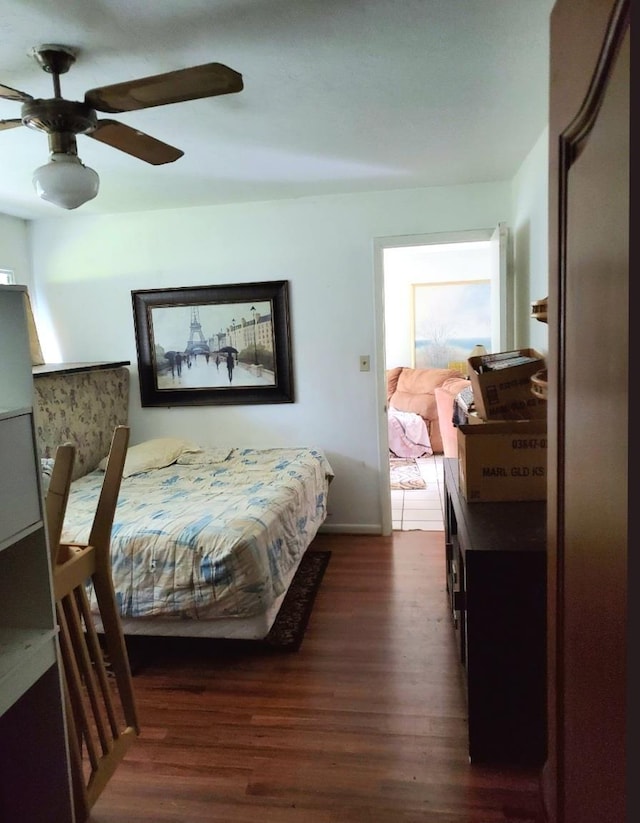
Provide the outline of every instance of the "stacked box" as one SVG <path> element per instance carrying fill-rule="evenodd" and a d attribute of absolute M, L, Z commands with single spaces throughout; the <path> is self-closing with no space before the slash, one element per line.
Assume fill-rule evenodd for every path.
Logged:
<path fill-rule="evenodd" d="M 512 351 L 471 357 L 468 361 L 475 408 L 483 420 L 494 420 L 517 419 L 522 420 L 546 418 L 546 401 L 533 395 L 531 391 L 531 376 L 545 367 L 544 357 L 533 349 L 527 348 Z"/>
<path fill-rule="evenodd" d="M 547 444 L 546 421 L 541 420 L 521 421 L 510 420 L 506 421 L 489 421 L 482 424 L 468 424 L 459 426 L 457 433 L 460 488 L 467 502 L 484 502 L 546 500 L 547 458 Z"/>
<path fill-rule="evenodd" d="M 457 427 L 460 488 L 467 502 L 492 502 L 538 500 L 546 500 L 547 470 L 546 401 L 531 394 L 531 376 L 545 367 L 543 356 L 533 349 L 519 349 L 513 351 L 472 357 L 468 360 L 475 412 L 468 417 L 467 424 Z"/>

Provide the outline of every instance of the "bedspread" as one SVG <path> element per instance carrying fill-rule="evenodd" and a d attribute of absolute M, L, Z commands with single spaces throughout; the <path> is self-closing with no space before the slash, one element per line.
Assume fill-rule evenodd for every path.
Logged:
<path fill-rule="evenodd" d="M 193 465 L 174 465 L 122 479 L 111 537 L 112 576 L 121 617 L 181 616 L 186 618 L 247 617 L 262 613 L 284 590 L 283 578 L 306 550 L 326 516 L 328 484 L 334 473 L 321 450 L 308 448 L 279 449 L 233 449 L 222 462 L 204 462 Z M 72 483 L 61 543 L 87 543 L 104 474 L 97 470 Z"/>

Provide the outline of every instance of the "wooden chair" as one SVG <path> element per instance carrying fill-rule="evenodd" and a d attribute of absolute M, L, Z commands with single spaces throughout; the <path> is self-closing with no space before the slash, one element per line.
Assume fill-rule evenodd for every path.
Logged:
<path fill-rule="evenodd" d="M 128 657 L 112 583 L 110 560 L 110 539 L 129 436 L 129 427 L 117 426 L 114 432 L 101 491 L 88 543 L 83 545 L 59 544 L 69 491 L 74 452 L 73 446 L 62 446 L 58 449 L 46 501 L 49 534 L 51 541 L 54 587 L 64 679 L 74 802 L 77 823 L 86 821 L 92 807 L 139 732 L 139 728 Z M 104 651 L 94 623 L 87 592 L 87 582 L 93 585 L 104 634 Z"/>
<path fill-rule="evenodd" d="M 68 443 L 57 447 L 54 464 L 45 498 L 45 505 L 47 528 L 51 553 L 51 563 L 54 570 L 58 560 L 59 546 L 68 499 L 75 456 L 75 447 Z"/>

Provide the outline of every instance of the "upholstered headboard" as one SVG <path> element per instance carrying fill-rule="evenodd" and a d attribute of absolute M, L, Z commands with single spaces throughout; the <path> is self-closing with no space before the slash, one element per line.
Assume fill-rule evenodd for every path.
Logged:
<path fill-rule="evenodd" d="M 46 366 L 34 367 L 35 413 L 37 447 L 42 458 L 54 458 L 57 446 L 68 441 L 76 446 L 73 480 L 95 469 L 102 458 L 107 455 L 115 426 L 127 424 L 130 376 L 128 368 L 118 363 L 111 367 L 104 364 L 76 364 L 67 366 Z"/>

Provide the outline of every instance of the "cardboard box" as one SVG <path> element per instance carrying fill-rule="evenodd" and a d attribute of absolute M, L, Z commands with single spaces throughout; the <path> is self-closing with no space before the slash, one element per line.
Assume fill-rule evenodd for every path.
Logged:
<path fill-rule="evenodd" d="M 484 502 L 542 500 L 546 499 L 547 469 L 547 438 L 546 421 L 539 420 L 525 421 L 513 420 L 460 425 L 457 430 L 458 444 L 459 481 L 461 491 L 467 502 Z"/>
<path fill-rule="evenodd" d="M 544 357 L 532 348 L 472 357 L 468 359 L 470 379 L 473 391 L 475 409 L 484 420 L 526 420 L 546 418 L 547 405 L 545 400 L 532 394 L 531 387 L 531 376 L 545 367 Z M 509 361 L 509 356 L 530 359 L 522 364 L 494 370 L 490 367 Z"/>

